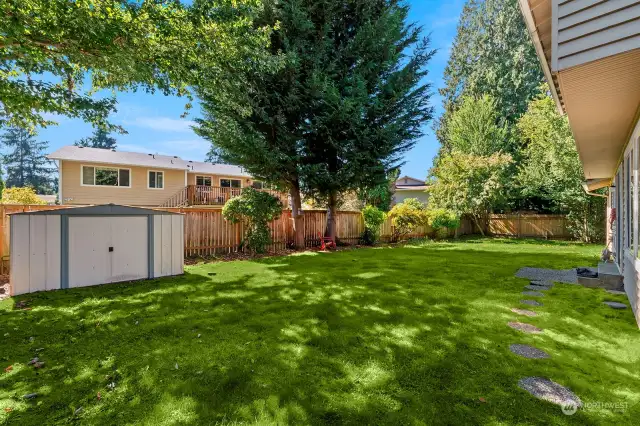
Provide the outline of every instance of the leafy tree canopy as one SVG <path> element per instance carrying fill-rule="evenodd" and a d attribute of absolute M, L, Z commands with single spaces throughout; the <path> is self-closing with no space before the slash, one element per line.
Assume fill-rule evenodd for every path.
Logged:
<path fill-rule="evenodd" d="M 489 156 L 481 156 L 457 152 L 453 152 L 441 158 L 437 166 L 431 170 L 431 183 L 428 189 L 430 195 L 429 203 L 432 208 L 442 208 L 453 212 L 457 215 L 469 214 L 473 216 L 479 229 L 483 230 L 478 222 L 479 218 L 491 211 L 492 206 L 496 204 L 503 195 L 503 191 L 506 181 L 506 171 L 512 160 L 511 156 L 507 154 L 496 153 Z"/>
<path fill-rule="evenodd" d="M 468 0 L 462 12 L 456 35 L 444 76 L 445 86 L 440 91 L 445 112 L 436 126 L 438 137 L 442 145 L 446 147 L 448 126 L 451 115 L 461 104 L 465 96 L 479 97 L 488 94 L 495 100 L 497 112 L 511 125 L 526 111 L 528 101 L 535 96 L 544 78 L 539 62 L 518 5 L 518 0 Z"/>
<path fill-rule="evenodd" d="M 447 146 L 452 150 L 475 155 L 489 155 L 501 151 L 510 151 L 509 140 L 509 133 L 507 127 L 501 122 L 494 98 L 486 94 L 480 97 L 464 96 L 460 108 L 452 114 L 448 125 L 447 140 Z"/>
<path fill-rule="evenodd" d="M 29 187 L 14 187 L 12 188 L 7 188 L 3 190 L 2 197 L 0 200 L 0 203 L 5 204 L 25 204 L 27 205 L 32 204 L 39 205 L 46 204 L 44 200 L 37 196 L 36 192 L 33 188 Z"/>
<path fill-rule="evenodd" d="M 530 103 L 527 111 L 519 121 L 517 126 L 523 145 L 523 160 L 517 176 L 521 193 L 527 197 L 533 197 L 543 200 L 551 212 L 567 214 L 570 227 L 575 237 L 587 242 L 601 241 L 604 236 L 605 199 L 586 194 L 582 187 L 584 175 L 567 117 L 558 114 L 554 101 L 548 93 L 548 87 L 543 87 L 542 93 Z"/>
<path fill-rule="evenodd" d="M 121 90 L 142 89 L 151 92 L 159 91 L 165 94 L 189 95 L 188 86 L 205 77 L 212 86 L 223 69 L 236 65 L 241 66 L 264 44 L 266 32 L 252 24 L 251 11 L 258 0 L 195 0 L 191 6 L 186 6 L 175 0 L 5 0 L 0 5 L 0 85 L 0 126 L 15 125 L 26 128 L 53 124 L 44 113 L 52 113 L 76 117 L 103 127 L 111 127 L 106 120 L 109 113 L 115 110 L 114 97 L 96 98 L 90 95 L 101 88 Z"/>

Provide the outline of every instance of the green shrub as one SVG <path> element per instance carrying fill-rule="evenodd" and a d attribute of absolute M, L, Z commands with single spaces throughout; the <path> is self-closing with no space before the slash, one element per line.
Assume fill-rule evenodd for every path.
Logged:
<path fill-rule="evenodd" d="M 392 220 L 393 227 L 392 240 L 397 241 L 414 231 L 417 227 L 426 225 L 428 222 L 425 206 L 417 199 L 410 198 L 403 201 L 403 202 L 395 205 L 391 210 L 388 215 Z"/>
<path fill-rule="evenodd" d="M 363 220 L 365 229 L 362 236 L 362 243 L 368 245 L 374 245 L 379 238 L 380 226 L 384 223 L 386 216 L 383 211 L 371 205 L 365 207 L 362 211 Z"/>
<path fill-rule="evenodd" d="M 224 218 L 232 223 L 242 223 L 246 226 L 245 239 L 242 245 L 255 253 L 264 253 L 267 245 L 271 243 L 271 237 L 268 222 L 278 218 L 281 214 L 283 206 L 279 199 L 265 192 L 256 190 L 252 188 L 246 188 L 240 196 L 232 199 L 226 203 L 222 211 Z"/>
<path fill-rule="evenodd" d="M 460 225 L 460 217 L 452 211 L 440 208 L 441 209 L 436 209 L 428 210 L 427 214 L 428 218 L 428 222 L 435 232 L 437 238 L 446 238 L 451 230 L 457 229 Z"/>

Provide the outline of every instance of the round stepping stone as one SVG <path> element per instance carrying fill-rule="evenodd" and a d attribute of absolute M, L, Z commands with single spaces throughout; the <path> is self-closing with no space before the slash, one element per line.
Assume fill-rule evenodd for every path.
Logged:
<path fill-rule="evenodd" d="M 518 322 L 510 322 L 509 321 L 508 326 L 514 329 L 530 334 L 539 334 L 543 332 L 544 331 L 538 328 L 530 324 L 529 324 Z"/>
<path fill-rule="evenodd" d="M 528 310 L 515 308 L 512 308 L 511 311 L 517 314 L 526 316 L 530 317 L 534 317 L 538 315 L 536 312 Z"/>
<path fill-rule="evenodd" d="M 520 300 L 520 303 L 532 306 L 543 306 L 543 303 L 535 300 Z"/>
<path fill-rule="evenodd" d="M 606 290 L 608 294 L 609 293 L 615 295 L 625 295 L 627 294 L 623 291 L 613 290 Z"/>
<path fill-rule="evenodd" d="M 625 304 L 617 302 L 609 301 L 605 301 L 604 304 L 614 309 L 626 309 L 628 306 Z"/>
<path fill-rule="evenodd" d="M 539 281 L 533 280 L 529 282 L 531 283 L 529 284 L 536 286 L 552 287 L 553 286 L 553 282 L 549 281 Z"/>
<path fill-rule="evenodd" d="M 538 297 L 544 297 L 544 294 L 540 292 L 534 291 L 523 291 L 522 294 L 527 296 Z"/>
<path fill-rule="evenodd" d="M 550 355 L 543 351 L 531 346 L 522 344 L 512 344 L 510 347 L 511 352 L 517 355 L 530 359 L 543 359 L 550 358 Z"/>
<path fill-rule="evenodd" d="M 565 408 L 569 412 L 573 411 L 571 414 L 575 413 L 575 410 L 583 405 L 579 397 L 565 387 L 548 379 L 539 377 L 527 377 L 522 379 L 518 383 L 519 387 L 537 398 L 562 406 L 564 412 Z"/>
<path fill-rule="evenodd" d="M 531 285 L 527 285 L 525 288 L 526 290 L 537 291 L 545 291 L 550 290 L 550 287 L 540 286 Z"/>

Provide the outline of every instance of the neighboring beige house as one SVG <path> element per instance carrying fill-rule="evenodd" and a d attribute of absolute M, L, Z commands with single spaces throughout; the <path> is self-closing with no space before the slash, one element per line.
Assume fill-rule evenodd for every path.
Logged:
<path fill-rule="evenodd" d="M 416 198 L 424 204 L 426 205 L 428 201 L 428 195 L 426 192 L 427 187 L 424 180 L 420 180 L 409 176 L 404 176 L 396 180 L 395 189 L 393 200 L 395 204 L 401 203 L 408 198 Z"/>
<path fill-rule="evenodd" d="M 140 206 L 175 207 L 207 205 L 220 206 L 231 198 L 240 194 L 243 188 L 251 186 L 260 189 L 264 188 L 262 182 L 255 180 L 238 166 L 191 161 L 186 161 L 176 156 L 170 156 L 72 146 L 64 146 L 47 157 L 57 161 L 59 173 L 59 202 L 66 205 L 115 204 Z"/>
<path fill-rule="evenodd" d="M 609 228 L 608 237 L 616 256 L 616 266 L 624 278 L 624 288 L 640 325 L 639 275 L 640 271 L 639 247 L 640 219 L 638 185 L 638 171 L 640 152 L 640 49 L 640 2 L 632 0 L 518 0 L 548 82 L 559 111 L 568 116 L 585 174 L 585 190 L 590 191 L 608 187 Z"/>

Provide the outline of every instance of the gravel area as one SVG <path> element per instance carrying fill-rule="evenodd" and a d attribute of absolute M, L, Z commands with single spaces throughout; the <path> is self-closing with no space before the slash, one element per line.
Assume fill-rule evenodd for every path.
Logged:
<path fill-rule="evenodd" d="M 540 292 L 536 291 L 524 291 L 523 290 L 522 295 L 536 297 L 544 297 L 544 294 Z"/>
<path fill-rule="evenodd" d="M 512 308 L 511 311 L 517 314 L 530 317 L 536 317 L 538 314 L 536 312 L 524 309 Z"/>
<path fill-rule="evenodd" d="M 524 278 L 537 281 L 550 282 L 559 282 L 573 284 L 577 284 L 577 274 L 575 269 L 565 270 L 558 270 L 538 268 L 523 267 L 516 273 L 516 277 L 520 278 Z"/>
<path fill-rule="evenodd" d="M 518 386 L 538 398 L 558 405 L 565 406 L 581 407 L 583 405 L 581 399 L 568 389 L 548 379 L 537 377 L 529 377 L 521 379 L 518 383 Z"/>
<path fill-rule="evenodd" d="M 6 276 L 0 275 L 0 300 L 6 299 L 6 298 L 10 297 L 10 292 L 8 280 L 8 276 Z"/>
<path fill-rule="evenodd" d="M 626 304 L 612 301 L 605 301 L 604 304 L 614 309 L 627 309 L 628 307 Z"/>
<path fill-rule="evenodd" d="M 514 329 L 530 334 L 539 334 L 543 332 L 544 331 L 538 328 L 530 324 L 529 324 L 518 322 L 510 322 L 509 321 L 508 326 Z"/>
<path fill-rule="evenodd" d="M 543 351 L 534 347 L 528 345 L 520 344 L 512 344 L 510 347 L 511 352 L 515 354 L 526 358 L 533 359 L 543 359 L 550 358 L 550 355 Z"/>
<path fill-rule="evenodd" d="M 535 300 L 521 300 L 520 303 L 532 306 L 543 306 L 543 303 Z"/>

